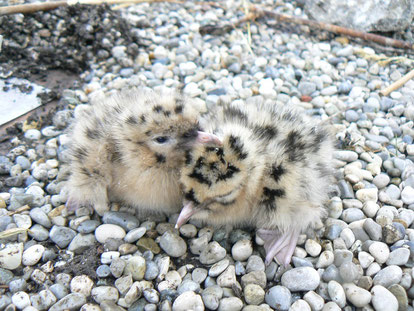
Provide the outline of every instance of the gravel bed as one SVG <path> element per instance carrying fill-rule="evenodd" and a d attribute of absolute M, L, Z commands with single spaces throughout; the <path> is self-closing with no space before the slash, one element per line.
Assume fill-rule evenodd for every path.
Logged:
<path fill-rule="evenodd" d="M 165 3 L 133 5 L 120 11 L 131 32 L 145 44 L 128 43 L 114 32 L 108 33 L 110 38 L 102 38 L 90 61 L 90 68 L 81 74 L 82 81 L 77 89 L 65 90 L 60 101 L 62 107 L 48 124 L 40 128 L 23 127 L 24 133 L 12 139 L 12 149 L 0 156 L 0 232 L 11 234 L 0 239 L 0 310 L 89 310 L 175 310 L 350 310 L 413 310 L 414 208 L 414 80 L 384 98 L 379 91 L 411 70 L 412 62 L 401 57 L 399 62 L 377 62 L 385 56 L 373 48 L 342 38 L 330 37 L 323 41 L 297 28 L 295 32 L 269 26 L 264 22 L 251 24 L 251 46 L 244 27 L 219 36 L 201 35 L 198 30 L 202 25 L 237 20 L 241 15 L 242 1 L 222 1 L 219 7 L 193 3 L 177 4 Z M 68 136 L 66 130 L 72 119 L 94 95 L 141 84 L 153 88 L 167 87 L 182 88 L 184 93 L 199 100 L 207 110 L 219 101 L 249 100 L 257 96 L 300 107 L 316 119 L 332 123 L 338 142 L 335 161 L 337 183 L 327 204 L 329 216 L 315 233 L 301 236 L 290 266 L 264 265 L 264 250 L 254 231 L 248 228 L 211 228 L 192 221 L 177 230 L 174 225 L 178 215 L 146 215 L 114 203 L 102 218 L 86 207 L 69 212 L 65 207 L 67 196 L 65 185 Z M 302 16 L 302 9 L 285 2 L 276 10 Z M 261 6 L 274 1 L 260 1 Z"/>

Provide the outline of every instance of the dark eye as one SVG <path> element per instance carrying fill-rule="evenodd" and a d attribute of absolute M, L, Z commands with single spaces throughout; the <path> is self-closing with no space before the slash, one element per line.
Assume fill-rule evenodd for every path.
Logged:
<path fill-rule="evenodd" d="M 154 139 L 159 143 L 162 144 L 168 141 L 169 139 L 169 137 L 167 136 L 160 136 Z"/>

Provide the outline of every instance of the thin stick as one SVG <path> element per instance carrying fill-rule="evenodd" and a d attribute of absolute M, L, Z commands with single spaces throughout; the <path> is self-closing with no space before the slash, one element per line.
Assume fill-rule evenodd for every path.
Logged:
<path fill-rule="evenodd" d="M 67 1 L 55 1 L 57 2 L 36 3 L 17 5 L 10 6 L 0 7 L 0 16 L 3 15 L 15 14 L 19 13 L 26 14 L 35 12 L 40 11 L 45 11 L 55 9 L 62 6 L 66 6 L 68 5 Z"/>
<path fill-rule="evenodd" d="M 346 35 L 351 37 L 355 37 L 374 42 L 378 43 L 382 45 L 389 46 L 406 49 L 414 49 L 413 45 L 407 42 L 402 41 L 393 39 L 378 35 L 355 30 L 321 22 L 291 16 L 283 14 L 276 13 L 272 11 L 267 10 L 263 10 L 254 6 L 252 9 L 257 15 L 262 16 L 268 16 L 274 18 L 279 21 L 284 22 L 290 22 L 302 25 L 306 25 L 312 27 L 322 29 L 334 33 L 342 35 Z"/>
<path fill-rule="evenodd" d="M 45 11 L 55 9 L 59 7 L 64 6 L 79 4 L 99 5 L 100 4 L 131 4 L 147 2 L 167 2 L 183 4 L 183 1 L 177 0 L 69 0 L 67 1 L 62 1 L 39 3 L 34 3 L 19 5 L 0 7 L 0 15 L 7 15 L 20 13 L 24 14 L 33 13 L 39 11 Z"/>
<path fill-rule="evenodd" d="M 414 69 L 412 70 L 401 78 L 390 85 L 384 89 L 379 92 L 381 95 L 386 96 L 387 96 L 392 92 L 398 89 L 404 85 L 407 82 L 413 78 L 414 78 Z"/>

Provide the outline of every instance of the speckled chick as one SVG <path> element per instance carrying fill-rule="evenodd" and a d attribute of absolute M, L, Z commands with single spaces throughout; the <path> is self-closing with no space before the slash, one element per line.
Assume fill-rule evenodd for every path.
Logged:
<path fill-rule="evenodd" d="M 72 128 L 70 152 L 71 156 L 70 168 L 71 172 L 68 182 L 69 198 L 66 205 L 73 209 L 81 205 L 92 205 L 98 214 L 103 215 L 109 208 L 109 201 L 122 202 L 134 207 L 160 212 L 177 212 L 182 206 L 182 194 L 179 183 L 179 172 L 184 160 L 185 152 L 189 150 L 196 144 L 207 144 L 217 139 L 214 135 L 204 133 L 198 130 L 199 112 L 195 104 L 176 92 L 166 90 L 157 92 L 146 89 L 135 89 L 120 92 L 103 98 L 95 99 L 89 107 L 78 116 Z"/>
<path fill-rule="evenodd" d="M 199 146 L 187 153 L 185 163 L 180 177 L 185 193 L 185 203 L 177 221 L 177 228 L 191 218 L 201 220 L 213 225 L 236 224 L 252 225 L 258 229 L 257 234 L 265 241 L 266 265 L 276 257 L 278 262 L 285 265 L 289 264 L 299 236 L 305 230 L 318 224 L 325 213 L 323 205 L 328 197 L 328 188 L 333 182 L 332 167 L 333 139 L 329 130 L 323 125 L 289 106 L 265 103 L 230 105 L 221 112 L 222 118 L 216 118 L 213 131 L 222 141 L 222 146 Z"/>

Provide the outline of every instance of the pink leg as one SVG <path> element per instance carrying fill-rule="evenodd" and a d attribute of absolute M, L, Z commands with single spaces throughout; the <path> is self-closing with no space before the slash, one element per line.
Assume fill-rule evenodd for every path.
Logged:
<path fill-rule="evenodd" d="M 266 251 L 266 257 L 265 264 L 268 265 L 276 256 L 277 261 L 285 266 L 289 264 L 295 248 L 298 238 L 300 231 L 293 229 L 286 231 L 288 232 L 283 233 L 278 230 L 274 230 L 258 229 L 257 233 L 265 242 L 264 246 Z"/>
<path fill-rule="evenodd" d="M 69 213 L 70 212 L 75 212 L 80 206 L 79 202 L 75 199 L 73 197 L 69 196 L 67 200 L 65 205 Z"/>

